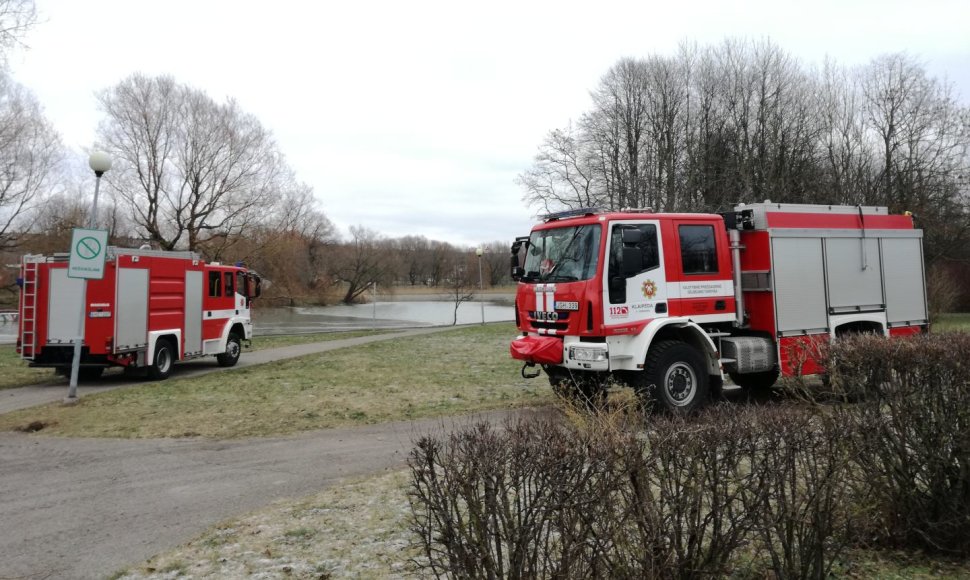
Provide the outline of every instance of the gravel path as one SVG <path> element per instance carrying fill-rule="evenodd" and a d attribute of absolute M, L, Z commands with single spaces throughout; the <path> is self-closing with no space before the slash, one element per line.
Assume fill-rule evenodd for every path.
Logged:
<path fill-rule="evenodd" d="M 485 419 L 498 423 L 508 417 L 545 411 L 525 410 L 317 431 L 290 437 L 224 441 L 193 439 L 126 440 L 52 438 L 0 432 L 0 579 L 74 579 L 101 578 L 186 542 L 219 521 L 260 508 L 276 500 L 309 495 L 344 478 L 371 474 L 402 466 L 415 437 Z M 378 341 L 442 331 L 448 328 L 427 328 L 367 337 L 300 345 L 245 353 L 237 366 L 246 366 Z M 64 398 L 67 390 L 64 382 L 0 391 L 0 413 Z M 119 376 L 107 377 L 96 386 L 80 386 L 79 396 L 142 383 Z M 225 370 L 205 360 L 177 366 L 179 377 Z"/>

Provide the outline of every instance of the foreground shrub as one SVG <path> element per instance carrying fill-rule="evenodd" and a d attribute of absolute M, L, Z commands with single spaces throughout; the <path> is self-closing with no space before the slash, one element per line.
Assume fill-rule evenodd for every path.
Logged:
<path fill-rule="evenodd" d="M 808 416 L 801 410 L 787 407 L 746 409 L 728 405 L 714 408 L 700 417 L 656 419 L 646 433 L 629 428 L 628 413 L 571 423 L 548 421 L 511 423 L 500 430 L 485 424 L 441 438 L 421 438 L 410 457 L 412 525 L 426 558 L 418 564 L 436 576 L 478 578 L 707 578 L 731 574 L 743 559 L 747 567 L 766 568 L 785 578 L 819 578 L 825 576 L 845 544 L 851 517 L 846 505 L 847 439 L 836 421 Z"/>
<path fill-rule="evenodd" d="M 861 482 L 871 489 L 877 521 L 873 533 L 879 538 L 897 546 L 920 546 L 928 550 L 970 555 L 970 373 L 970 336 L 962 332 L 888 341 L 879 337 L 863 336 L 840 340 L 829 349 L 827 366 L 831 372 L 833 386 L 844 391 L 862 393 L 857 404 L 837 407 L 835 412 L 853 433 L 857 469 Z"/>
<path fill-rule="evenodd" d="M 846 548 L 859 516 L 859 506 L 865 504 L 866 488 L 852 487 L 851 432 L 846 424 L 830 414 L 811 414 L 793 406 L 761 409 L 756 423 L 761 431 L 751 470 L 763 480 L 766 493 L 752 496 L 757 503 L 745 506 L 759 518 L 756 528 L 761 540 L 759 548 L 770 557 L 770 568 L 778 578 L 827 578 Z"/>
<path fill-rule="evenodd" d="M 437 576 L 450 575 L 465 578 L 603 577 L 613 555 L 618 522 L 612 515 L 613 498 L 621 487 L 618 454 L 635 447 L 630 440 L 613 446 L 607 438 L 581 437 L 564 426 L 545 421 L 512 423 L 500 431 L 485 423 L 450 436 L 444 442 L 428 436 L 420 440 L 410 457 L 412 528 L 420 538 L 426 558 L 426 568 Z"/>

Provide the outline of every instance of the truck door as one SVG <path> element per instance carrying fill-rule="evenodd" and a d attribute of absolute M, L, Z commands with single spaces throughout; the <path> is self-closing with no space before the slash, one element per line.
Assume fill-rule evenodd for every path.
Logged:
<path fill-rule="evenodd" d="M 604 295 L 608 297 L 604 302 L 604 318 L 606 325 L 615 325 L 641 321 L 667 316 L 667 289 L 659 220 L 629 222 L 613 222 L 610 228 L 608 257 L 604 279 Z M 634 249 L 639 258 L 633 272 L 621 272 L 624 249 L 623 230 L 636 230 L 639 234 L 639 241 L 625 244 L 629 249 Z"/>
<path fill-rule="evenodd" d="M 206 294 L 203 301 L 204 310 L 203 321 L 203 340 L 221 339 L 226 322 L 235 314 L 236 301 L 234 277 L 233 271 L 218 269 L 206 269 Z M 211 351 L 207 348 L 206 353 Z"/>
<path fill-rule="evenodd" d="M 669 308 L 671 316 L 686 316 L 698 322 L 726 322 L 734 319 L 735 308 L 729 249 L 723 226 L 715 222 L 707 222 L 696 220 L 677 220 L 666 224 L 669 228 L 667 238 L 674 243 L 671 254 L 673 263 L 668 263 L 670 302 Z"/>

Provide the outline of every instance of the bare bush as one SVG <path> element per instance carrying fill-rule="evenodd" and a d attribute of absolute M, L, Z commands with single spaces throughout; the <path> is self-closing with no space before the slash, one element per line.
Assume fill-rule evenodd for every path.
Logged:
<path fill-rule="evenodd" d="M 484 424 L 452 435 L 444 441 L 429 437 L 420 440 L 410 457 L 412 528 L 419 538 L 427 560 L 419 564 L 438 577 L 449 575 L 466 578 L 596 577 L 605 574 L 617 523 L 611 516 L 610 490 L 619 488 L 616 454 L 625 448 L 606 445 L 606 440 L 577 437 L 566 427 L 548 422 L 508 424 L 503 432 Z"/>
<path fill-rule="evenodd" d="M 770 559 L 770 568 L 778 578 L 826 578 L 845 549 L 856 521 L 856 511 L 853 507 L 864 496 L 851 486 L 851 457 L 848 426 L 827 414 L 814 414 L 793 406 L 760 409 L 757 421 L 760 437 L 751 467 L 755 477 L 763 482 L 766 493 L 748 496 L 758 503 L 745 506 L 750 512 L 758 514 L 756 529 L 761 541 L 760 546 Z"/>
<path fill-rule="evenodd" d="M 926 335 L 905 340 L 886 341 L 877 337 L 862 336 L 840 341 L 831 347 L 827 364 L 836 380 L 845 388 L 863 391 L 865 396 L 860 404 L 837 407 L 838 420 L 846 424 L 854 435 L 856 466 L 860 480 L 872 490 L 877 522 L 874 532 L 892 545 L 903 546 L 917 545 L 929 550 L 970 555 L 970 372 L 970 335 L 962 332 L 942 335 Z"/>
<path fill-rule="evenodd" d="M 756 546 L 766 556 L 753 561 L 783 578 L 818 578 L 827 574 L 846 543 L 853 512 L 848 508 L 847 439 L 839 424 L 792 408 L 739 408 L 722 404 L 695 418 L 658 418 L 646 433 L 629 420 L 634 404 L 596 415 L 566 413 L 568 423 L 514 423 L 499 431 L 486 424 L 440 439 L 429 436 L 419 441 L 410 458 L 412 526 L 425 557 L 418 565 L 433 575 L 474 578 L 697 578 L 731 574 Z"/>

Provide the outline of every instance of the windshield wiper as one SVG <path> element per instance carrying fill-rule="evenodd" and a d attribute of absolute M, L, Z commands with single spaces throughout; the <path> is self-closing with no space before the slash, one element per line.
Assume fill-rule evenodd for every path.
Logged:
<path fill-rule="evenodd" d="M 554 275 L 545 277 L 547 281 L 578 281 L 579 279 L 577 276 L 561 274 Z"/>

